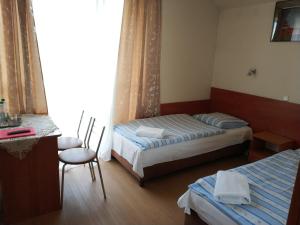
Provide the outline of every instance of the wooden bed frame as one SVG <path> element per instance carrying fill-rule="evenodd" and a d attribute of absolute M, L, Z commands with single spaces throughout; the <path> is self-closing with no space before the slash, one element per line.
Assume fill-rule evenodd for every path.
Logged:
<path fill-rule="evenodd" d="M 300 225 L 300 213 L 299 215 L 300 209 L 300 162 L 299 164 L 298 171 L 294 187 L 292 199 L 288 217 L 287 221 L 287 225 Z M 207 225 L 207 223 L 202 220 L 195 211 L 191 210 L 191 215 L 185 214 L 185 216 L 184 225 Z"/>
<path fill-rule="evenodd" d="M 201 219 L 196 212 L 191 209 L 191 215 L 185 214 L 184 225 L 209 225 Z"/>
<path fill-rule="evenodd" d="M 199 165 L 203 163 L 216 160 L 225 157 L 242 154 L 248 149 L 249 145 L 249 141 L 246 141 L 241 144 L 231 146 L 214 151 L 195 156 L 183 159 L 167 162 L 161 163 L 151 166 L 144 168 L 144 178 L 140 177 L 137 173 L 133 171 L 132 166 L 129 162 L 117 153 L 113 149 L 111 155 L 136 178 L 141 186 L 143 186 L 145 181 L 171 173 L 176 171 L 195 166 Z"/>

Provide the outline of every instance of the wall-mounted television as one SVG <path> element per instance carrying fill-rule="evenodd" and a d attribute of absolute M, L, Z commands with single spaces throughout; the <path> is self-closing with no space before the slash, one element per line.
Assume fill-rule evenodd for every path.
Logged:
<path fill-rule="evenodd" d="M 276 42 L 300 42 L 300 0 L 290 0 L 288 1 L 280 1 L 276 3 L 275 11 L 274 15 L 273 26 L 272 32 L 271 41 Z"/>

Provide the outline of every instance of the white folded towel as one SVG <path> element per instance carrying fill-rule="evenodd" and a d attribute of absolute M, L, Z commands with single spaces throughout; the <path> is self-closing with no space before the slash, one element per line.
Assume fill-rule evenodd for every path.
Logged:
<path fill-rule="evenodd" d="M 214 196 L 217 201 L 227 204 L 250 204 L 251 202 L 249 186 L 247 177 L 241 174 L 234 172 L 222 171 L 218 171 L 216 181 L 214 192 Z"/>
<path fill-rule="evenodd" d="M 136 131 L 136 135 L 142 137 L 158 138 L 160 139 L 164 138 L 165 134 L 165 130 L 163 129 L 150 127 L 144 126 L 140 126 Z"/>

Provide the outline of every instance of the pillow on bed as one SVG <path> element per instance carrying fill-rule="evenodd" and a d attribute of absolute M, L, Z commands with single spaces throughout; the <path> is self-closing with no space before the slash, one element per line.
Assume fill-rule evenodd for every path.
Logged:
<path fill-rule="evenodd" d="M 209 125 L 210 125 L 223 129 L 229 129 L 240 128 L 248 125 L 249 124 L 245 121 L 236 117 L 221 113 L 215 112 L 216 113 L 204 114 L 197 114 L 193 116 L 196 119 Z"/>

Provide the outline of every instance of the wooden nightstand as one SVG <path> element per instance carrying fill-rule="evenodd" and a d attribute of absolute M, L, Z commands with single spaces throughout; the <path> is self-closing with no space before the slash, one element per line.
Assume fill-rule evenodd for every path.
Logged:
<path fill-rule="evenodd" d="M 248 158 L 248 161 L 253 162 L 267 157 L 282 151 L 295 148 L 295 142 L 292 140 L 273 133 L 267 131 L 263 131 L 263 132 L 254 133 L 253 135 L 253 139 L 250 146 Z"/>

